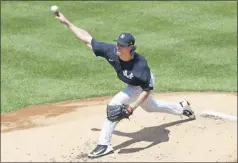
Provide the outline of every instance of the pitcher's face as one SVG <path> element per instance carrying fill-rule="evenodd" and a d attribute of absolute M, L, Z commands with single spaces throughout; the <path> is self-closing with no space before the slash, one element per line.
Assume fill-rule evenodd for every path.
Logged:
<path fill-rule="evenodd" d="M 121 56 L 125 55 L 130 54 L 130 47 L 126 45 L 127 46 L 123 45 L 117 43 L 117 55 Z"/>

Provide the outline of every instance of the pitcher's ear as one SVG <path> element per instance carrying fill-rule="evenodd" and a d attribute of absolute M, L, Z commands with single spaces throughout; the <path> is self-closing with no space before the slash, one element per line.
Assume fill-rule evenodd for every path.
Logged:
<path fill-rule="evenodd" d="M 131 45 L 130 48 L 131 48 L 131 52 L 136 50 L 136 45 Z"/>
<path fill-rule="evenodd" d="M 135 51 L 137 48 L 136 44 L 133 44 L 135 45 L 133 46 Z"/>

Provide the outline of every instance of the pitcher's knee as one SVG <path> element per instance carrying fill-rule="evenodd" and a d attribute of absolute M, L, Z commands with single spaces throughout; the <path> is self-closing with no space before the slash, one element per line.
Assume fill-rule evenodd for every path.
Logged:
<path fill-rule="evenodd" d="M 123 103 L 120 101 L 111 100 L 108 104 L 109 105 L 121 105 Z"/>
<path fill-rule="evenodd" d="M 123 99 L 114 98 L 110 101 L 109 101 L 108 105 L 116 105 L 129 104 L 130 100 L 126 100 L 122 98 Z"/>

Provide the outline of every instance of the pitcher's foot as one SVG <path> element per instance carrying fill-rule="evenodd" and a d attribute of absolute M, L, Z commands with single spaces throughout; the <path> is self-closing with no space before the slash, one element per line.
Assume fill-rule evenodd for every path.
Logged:
<path fill-rule="evenodd" d="M 89 158 L 95 158 L 103 156 L 109 154 L 114 153 L 114 151 L 112 147 L 110 146 L 112 145 L 97 145 L 97 147 L 89 154 L 88 155 Z"/>
<path fill-rule="evenodd" d="M 180 103 L 180 104 L 183 108 L 183 115 L 184 115 L 190 118 L 191 119 L 195 119 L 196 117 L 194 113 L 191 108 L 190 104 L 186 99 L 181 102 Z"/>

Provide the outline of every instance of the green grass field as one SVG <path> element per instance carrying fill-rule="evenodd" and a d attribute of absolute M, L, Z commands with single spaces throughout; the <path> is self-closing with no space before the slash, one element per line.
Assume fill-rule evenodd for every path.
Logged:
<path fill-rule="evenodd" d="M 1 114 L 31 105 L 73 99 L 114 94 L 124 88 L 124 84 L 120 82 L 111 66 L 103 58 L 98 58 L 65 27 L 56 20 L 50 10 L 50 6 L 55 4 L 59 6 L 62 12 L 76 25 L 87 30 L 98 40 L 112 43 L 115 38 L 122 32 L 126 31 L 130 32 L 135 36 L 139 52 L 145 56 L 156 78 L 156 85 L 155 92 L 174 91 L 214 91 L 237 92 L 237 21 L 236 14 L 237 6 L 236 2 L 145 2 L 84 2 L 51 2 L 1 2 L 1 94 Z"/>

